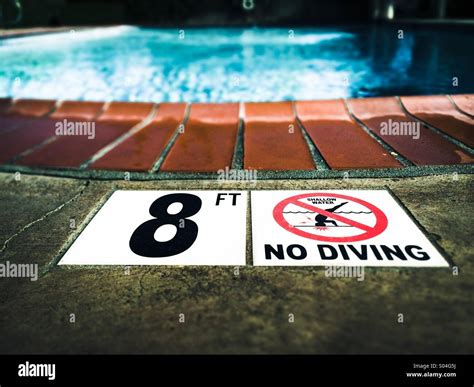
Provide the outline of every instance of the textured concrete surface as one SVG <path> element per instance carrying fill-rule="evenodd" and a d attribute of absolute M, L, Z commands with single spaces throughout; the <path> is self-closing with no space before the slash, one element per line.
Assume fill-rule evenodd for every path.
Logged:
<path fill-rule="evenodd" d="M 474 302 L 474 252 L 472 246 L 473 175 L 451 175 L 409 178 L 299 180 L 289 181 L 260 181 L 254 186 L 243 182 L 191 181 L 94 181 L 22 175 L 18 182 L 13 174 L 0 173 L 0 209 L 2 216 L 0 227 L 0 262 L 38 263 L 43 273 L 39 280 L 0 278 L 0 353 L 322 353 L 472 353 L 474 349 Z M 438 244 L 459 269 L 459 275 L 453 275 L 452 269 L 366 269 L 364 282 L 351 278 L 326 278 L 323 268 L 252 268 L 249 241 L 246 267 L 241 267 L 237 276 L 234 267 L 130 267 L 129 273 L 124 267 L 60 267 L 55 265 L 67 245 L 73 240 L 114 189 L 371 189 L 390 188 L 424 228 L 430 238 Z M 404 318 L 404 323 L 397 322 L 400 312 Z M 294 315 L 294 323 L 289 323 L 289 313 Z M 71 228 L 71 219 L 75 219 L 76 228 Z M 71 314 L 75 314 L 75 323 L 70 322 Z M 186 320 L 179 322 L 181 312 Z"/>

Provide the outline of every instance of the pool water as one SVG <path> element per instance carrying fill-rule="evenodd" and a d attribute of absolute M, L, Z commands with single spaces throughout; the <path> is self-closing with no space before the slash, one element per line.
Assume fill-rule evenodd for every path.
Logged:
<path fill-rule="evenodd" d="M 335 28 L 288 29 L 284 28 L 174 29 L 155 29 L 124 26 L 0 40 L 0 96 L 23 98 L 45 98 L 83 100 L 106 100 L 172 102 L 276 101 L 400 95 L 456 94 L 474 92 L 474 34 L 472 29 L 466 30 L 430 27 L 416 28 L 406 26 L 402 32 L 394 24 Z"/>

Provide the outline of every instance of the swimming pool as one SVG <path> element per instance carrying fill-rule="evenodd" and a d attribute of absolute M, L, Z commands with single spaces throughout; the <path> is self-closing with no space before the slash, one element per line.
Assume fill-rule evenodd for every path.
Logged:
<path fill-rule="evenodd" d="M 289 29 L 285 28 L 170 29 L 141 28 L 125 26 L 0 40 L 0 95 L 19 98 L 48 98 L 55 99 L 178 102 L 276 101 L 400 95 L 420 95 L 474 92 L 474 53 L 474 33 L 470 30 L 425 27 L 421 28 L 404 27 L 402 39 L 399 28 L 393 24 L 336 28 Z"/>

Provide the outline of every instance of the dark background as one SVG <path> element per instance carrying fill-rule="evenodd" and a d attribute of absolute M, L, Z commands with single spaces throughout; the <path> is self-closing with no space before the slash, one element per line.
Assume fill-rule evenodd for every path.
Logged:
<path fill-rule="evenodd" d="M 474 1 L 470 0 L 0 0 L 0 26 L 4 28 L 12 28 L 42 26 L 83 25 L 142 24 L 165 26 L 246 25 L 311 25 L 342 22 L 360 22 L 378 19 L 386 19 L 387 7 L 393 4 L 395 19 L 428 19 L 437 21 L 451 19 L 474 19 Z M 243 5 L 244 1 L 250 6 L 252 1 L 255 7 L 246 10 Z"/>

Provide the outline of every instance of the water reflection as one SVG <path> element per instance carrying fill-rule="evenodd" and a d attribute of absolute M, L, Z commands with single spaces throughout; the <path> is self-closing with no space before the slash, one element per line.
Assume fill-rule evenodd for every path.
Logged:
<path fill-rule="evenodd" d="M 320 99 L 393 95 L 460 93 L 474 92 L 473 55 L 465 48 L 473 43 L 473 32 L 444 29 L 404 29 L 402 40 L 398 30 L 390 25 L 376 25 L 368 27 L 297 29 L 290 35 L 287 29 L 204 29 L 186 30 L 185 39 L 179 39 L 177 29 L 142 29 L 129 27 L 90 32 L 18 39 L 0 40 L 0 95 L 16 97 L 97 100 L 219 102 L 230 101 L 266 101 Z M 451 81 L 455 75 L 460 79 L 459 86 L 454 88 Z"/>

